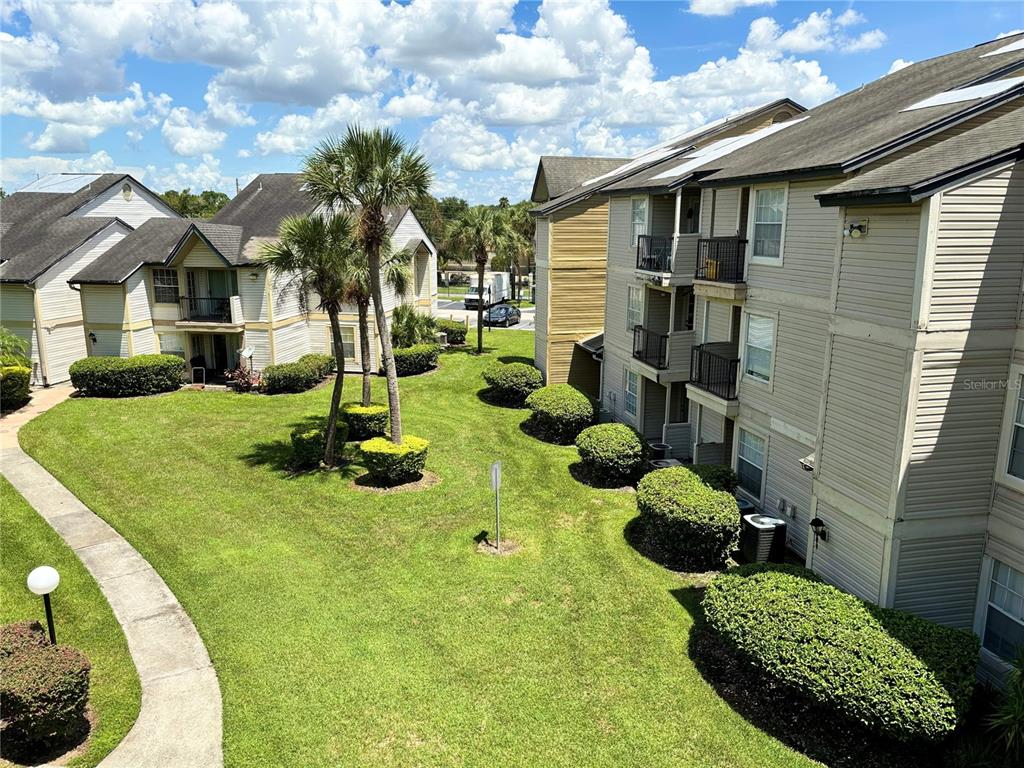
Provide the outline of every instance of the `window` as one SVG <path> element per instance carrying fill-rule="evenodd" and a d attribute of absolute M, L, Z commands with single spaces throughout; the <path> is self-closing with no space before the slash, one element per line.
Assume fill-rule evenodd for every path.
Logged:
<path fill-rule="evenodd" d="M 154 302 L 159 303 L 166 303 L 177 304 L 179 300 L 179 291 L 178 274 L 176 270 L 170 269 L 153 269 Z"/>
<path fill-rule="evenodd" d="M 162 333 L 158 335 L 159 350 L 161 354 L 170 354 L 185 358 L 185 350 L 184 335 L 180 333 Z"/>
<path fill-rule="evenodd" d="M 762 485 L 765 463 L 765 440 L 740 428 L 737 456 L 737 473 L 739 480 L 739 486 L 756 498 L 761 499 Z"/>
<path fill-rule="evenodd" d="M 627 287 L 628 292 L 627 299 L 627 329 L 631 332 L 637 326 L 642 325 L 643 295 L 643 287 L 631 285 Z"/>
<path fill-rule="evenodd" d="M 752 249 L 751 254 L 753 258 L 776 259 L 781 258 L 781 249 L 786 192 L 783 186 L 756 190 L 754 207 Z"/>
<path fill-rule="evenodd" d="M 628 370 L 624 370 L 624 405 L 626 413 L 636 416 L 638 407 L 639 381 L 638 375 L 634 372 Z"/>
<path fill-rule="evenodd" d="M 700 203 L 700 192 L 692 194 L 683 194 L 681 198 L 679 232 L 681 234 L 695 234 L 699 232 Z"/>
<path fill-rule="evenodd" d="M 341 326 L 341 337 L 342 341 L 343 355 L 346 360 L 355 360 L 356 356 L 355 351 L 355 328 L 351 326 Z"/>
<path fill-rule="evenodd" d="M 635 247 L 638 241 L 638 236 L 647 234 L 648 199 L 644 197 L 639 198 L 633 198 L 631 201 L 632 206 L 631 215 L 631 243 Z"/>
<path fill-rule="evenodd" d="M 752 315 L 748 315 L 747 319 L 745 351 L 744 356 L 744 374 L 765 382 L 770 381 L 772 368 L 772 358 L 774 343 L 774 327 L 776 322 L 771 318 Z"/>
<path fill-rule="evenodd" d="M 1024 375 L 1020 375 L 1017 381 L 1017 393 L 1015 401 L 1015 410 L 1013 416 L 1013 423 L 1011 429 L 1009 455 L 1007 473 L 1017 478 L 1024 479 Z"/>
<path fill-rule="evenodd" d="M 1006 661 L 1013 661 L 1024 644 L 1024 573 L 998 561 L 993 561 L 993 565 L 988 597 L 983 640 L 983 647 Z"/>

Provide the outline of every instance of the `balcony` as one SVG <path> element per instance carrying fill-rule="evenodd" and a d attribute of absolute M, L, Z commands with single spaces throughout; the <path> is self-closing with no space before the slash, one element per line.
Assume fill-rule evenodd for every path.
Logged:
<path fill-rule="evenodd" d="M 229 297 L 181 297 L 181 320 L 187 322 L 204 323 L 233 324 L 231 300 Z"/>
<path fill-rule="evenodd" d="M 647 365 L 659 370 L 667 369 L 668 361 L 668 342 L 669 336 L 651 331 L 641 326 L 635 326 L 633 340 L 633 357 Z"/>
<path fill-rule="evenodd" d="M 672 269 L 672 237 L 649 235 L 641 235 L 637 237 L 636 256 L 636 269 L 647 272 L 662 273 L 670 273 Z"/>
<path fill-rule="evenodd" d="M 690 385 L 711 394 L 723 401 L 735 401 L 737 397 L 737 386 L 739 365 L 740 361 L 736 344 L 728 343 L 709 343 L 693 347 L 691 351 Z"/>
<path fill-rule="evenodd" d="M 731 300 L 745 299 L 745 252 L 747 240 L 734 237 L 714 237 L 698 239 L 697 260 L 695 275 L 695 292 L 707 298 Z"/>

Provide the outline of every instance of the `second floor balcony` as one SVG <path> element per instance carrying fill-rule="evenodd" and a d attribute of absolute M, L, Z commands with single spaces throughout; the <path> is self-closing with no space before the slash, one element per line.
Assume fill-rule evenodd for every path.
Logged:
<path fill-rule="evenodd" d="M 737 344 L 726 342 L 724 343 L 708 343 L 692 347 L 691 353 L 690 385 L 706 391 L 723 400 L 736 400 L 739 365 L 740 363 Z"/>
<path fill-rule="evenodd" d="M 638 360 L 656 369 L 661 370 L 668 367 L 668 344 L 669 338 L 668 334 L 657 333 L 641 326 L 634 326 L 633 339 L 633 357 Z"/>
<path fill-rule="evenodd" d="M 694 277 L 694 288 L 696 293 L 707 298 L 715 298 L 733 301 L 745 299 L 746 291 L 745 260 L 747 240 L 736 237 L 700 238 L 697 243 L 697 259 Z"/>
<path fill-rule="evenodd" d="M 672 237 L 656 235 L 639 235 L 637 239 L 636 252 L 636 268 L 641 271 L 660 273 L 668 273 L 672 271 Z"/>
<path fill-rule="evenodd" d="M 211 323 L 219 323 L 230 324 L 234 322 L 232 316 L 231 297 L 180 297 L 181 309 L 181 320 L 188 322 Z"/>

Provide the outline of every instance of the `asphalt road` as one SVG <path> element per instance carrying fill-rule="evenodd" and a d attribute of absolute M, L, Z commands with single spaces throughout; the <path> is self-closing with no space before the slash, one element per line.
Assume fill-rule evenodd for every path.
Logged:
<path fill-rule="evenodd" d="M 465 310 L 462 301 L 439 299 L 437 303 L 437 317 L 462 321 L 469 317 L 470 327 L 475 327 L 477 314 L 476 310 Z M 521 319 L 519 324 L 511 327 L 515 330 L 534 330 L 535 308 L 521 308 Z M 495 330 L 504 330 L 502 327 Z"/>

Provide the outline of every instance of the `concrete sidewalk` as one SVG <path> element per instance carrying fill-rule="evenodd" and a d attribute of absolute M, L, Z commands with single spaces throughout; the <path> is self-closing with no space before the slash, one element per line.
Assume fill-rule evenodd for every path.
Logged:
<path fill-rule="evenodd" d="M 21 425 L 66 399 L 73 391 L 69 385 L 35 391 L 30 405 L 0 419 L 0 471 L 76 553 L 97 582 L 121 625 L 141 681 L 142 697 L 139 717 L 125 739 L 100 763 L 100 768 L 219 768 L 223 765 L 221 696 L 217 678 L 203 642 L 191 621 L 160 576 L 134 548 L 21 449 L 16 437 Z"/>

